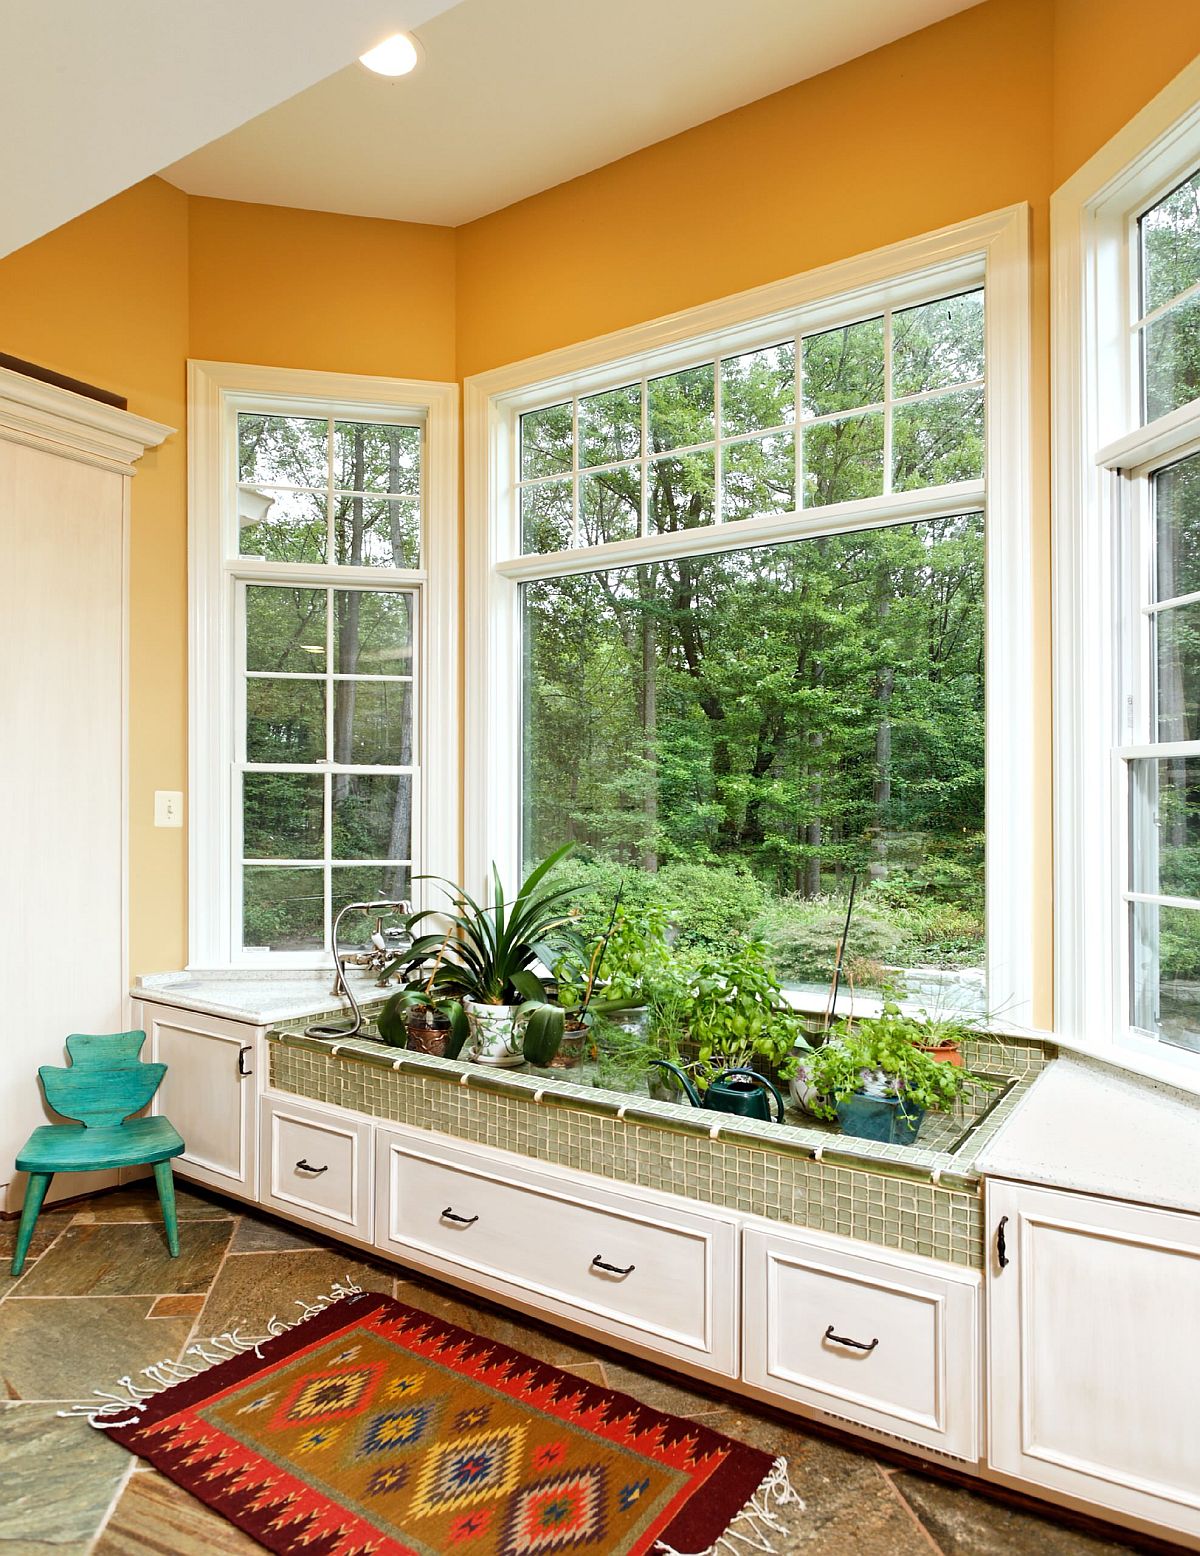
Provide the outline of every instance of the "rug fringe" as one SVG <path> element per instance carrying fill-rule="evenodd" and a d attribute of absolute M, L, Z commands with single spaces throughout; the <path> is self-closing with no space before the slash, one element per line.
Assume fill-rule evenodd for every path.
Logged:
<path fill-rule="evenodd" d="M 771 1471 L 721 1536 L 703 1552 L 687 1553 L 687 1556 L 743 1556 L 746 1551 L 759 1551 L 771 1556 L 784 1556 L 782 1549 L 771 1542 L 771 1535 L 785 1535 L 787 1531 L 773 1510 L 790 1505 L 804 1509 L 804 1502 L 791 1484 L 786 1457 L 780 1457 L 775 1460 Z M 654 1545 L 655 1556 L 686 1556 L 661 1540 Z"/>
<path fill-rule="evenodd" d="M 141 1369 L 139 1376 L 148 1380 L 147 1384 L 137 1383 L 130 1374 L 117 1380 L 116 1387 L 123 1392 L 93 1389 L 93 1395 L 106 1403 L 99 1406 L 87 1401 L 81 1401 L 57 1413 L 58 1417 L 84 1419 L 99 1431 L 133 1424 L 148 1402 L 179 1383 L 200 1375 L 216 1365 L 250 1351 L 261 1356 L 260 1347 L 268 1340 L 285 1333 L 344 1298 L 363 1294 L 363 1289 L 348 1276 L 345 1282 L 335 1281 L 329 1290 L 310 1303 L 298 1298 L 295 1305 L 302 1309 L 300 1316 L 289 1321 L 273 1315 L 268 1324 L 266 1334 L 253 1338 L 242 1335 L 238 1327 L 190 1344 L 183 1357 L 197 1357 L 196 1363 L 168 1358 Z"/>

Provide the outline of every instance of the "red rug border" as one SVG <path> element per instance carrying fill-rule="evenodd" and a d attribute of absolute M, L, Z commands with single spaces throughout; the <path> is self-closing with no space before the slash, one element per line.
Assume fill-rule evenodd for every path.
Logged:
<path fill-rule="evenodd" d="M 231 1387 L 348 1326 L 381 1311 L 391 1318 L 415 1318 L 434 1328 L 451 1346 L 465 1342 L 492 1355 L 499 1364 L 516 1363 L 533 1376 L 533 1386 L 568 1377 L 580 1397 L 580 1411 L 605 1401 L 635 1417 L 643 1428 L 664 1421 L 681 1428 L 666 1440 L 673 1441 L 685 1434 L 696 1439 L 696 1458 L 721 1450 L 727 1455 L 696 1494 L 691 1495 L 666 1526 L 655 1531 L 648 1550 L 660 1539 L 680 1551 L 708 1551 L 760 1488 L 775 1462 L 771 1455 L 689 1419 L 654 1409 L 628 1395 L 578 1377 L 568 1369 L 541 1362 L 522 1351 L 477 1334 L 382 1293 L 366 1292 L 342 1297 L 247 1352 L 218 1363 L 150 1398 L 133 1419 L 105 1429 L 105 1433 L 130 1451 L 145 1458 L 192 1495 L 196 1494 L 187 1481 L 128 1441 L 136 1433 Z M 281 1544 L 268 1544 L 250 1512 L 248 1522 L 198 1496 L 199 1501 L 277 1553 L 314 1549 L 298 1546 L 287 1535 Z"/>

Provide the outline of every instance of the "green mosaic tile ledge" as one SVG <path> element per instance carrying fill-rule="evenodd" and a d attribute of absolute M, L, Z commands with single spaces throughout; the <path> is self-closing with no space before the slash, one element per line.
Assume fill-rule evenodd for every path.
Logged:
<path fill-rule="evenodd" d="M 1021 1079 L 956 1154 L 856 1142 L 854 1154 L 830 1148 L 826 1133 L 715 1116 L 541 1077 L 495 1071 L 355 1040 L 329 1043 L 281 1028 L 270 1044 L 271 1085 L 282 1091 L 635 1184 L 976 1268 L 983 1264 L 982 1204 L 972 1161 L 986 1140 L 999 1128 L 1050 1055 L 1039 1045 L 1003 1041 L 1002 1055 L 976 1050 L 968 1059 L 979 1067 L 997 1063 Z"/>

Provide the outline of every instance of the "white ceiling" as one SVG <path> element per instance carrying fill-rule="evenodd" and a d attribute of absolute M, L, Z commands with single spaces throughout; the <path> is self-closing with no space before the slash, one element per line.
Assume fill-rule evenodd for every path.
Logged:
<path fill-rule="evenodd" d="M 393 31 L 417 27 L 452 4 L 451 0 L 145 0 L 0 0 L 0 256 L 10 252 L 327 77 Z"/>
<path fill-rule="evenodd" d="M 191 194 L 454 226 L 573 177 L 968 8 L 980 0 L 466 0 L 414 30 L 426 56 L 412 76 L 388 82 L 352 65 L 163 170 L 164 176 Z"/>

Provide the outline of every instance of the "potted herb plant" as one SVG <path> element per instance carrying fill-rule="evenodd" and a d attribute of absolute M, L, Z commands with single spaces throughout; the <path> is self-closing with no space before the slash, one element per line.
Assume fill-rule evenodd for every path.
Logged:
<path fill-rule="evenodd" d="M 564 1015 L 564 1029 L 556 1056 L 548 1062 L 554 1067 L 571 1068 L 580 1064 L 588 1043 L 590 1029 L 598 1018 L 635 1008 L 641 1003 L 623 979 L 619 985 L 610 982 L 603 998 L 597 998 L 602 971 L 607 967 L 621 909 L 621 894 L 618 890 L 604 933 L 589 942 L 572 926 L 566 926 L 556 938 L 563 949 L 553 966 L 558 1004 Z"/>
<path fill-rule="evenodd" d="M 448 914 L 427 910 L 411 916 L 410 932 L 424 921 L 440 917 L 447 927 L 441 933 L 418 935 L 404 952 L 384 970 L 383 978 L 399 974 L 407 983 L 396 1000 L 451 1011 L 459 1004 L 470 1027 L 468 1057 L 480 1063 L 511 1068 L 525 1062 L 523 1042 L 531 1027 L 542 1052 L 563 1034 L 564 1010 L 546 1000 L 543 981 L 534 970 L 534 963 L 550 966 L 558 954 L 546 938 L 572 920 L 563 910 L 569 888 L 546 888 L 546 876 L 571 849 L 567 844 L 533 869 L 510 901 L 506 900 L 497 869 L 493 866 L 495 903 L 483 907 L 462 888 L 439 877 L 452 907 Z"/>
<path fill-rule="evenodd" d="M 966 1087 L 993 1084 L 961 1067 L 939 1061 L 921 1047 L 928 1034 L 927 1023 L 903 1013 L 898 1003 L 888 999 L 877 1017 L 846 1018 L 835 1025 L 827 1042 L 803 1060 L 806 1077 L 815 1094 L 809 1108 L 818 1116 L 838 1119 L 844 1134 L 894 1143 L 915 1142 L 927 1111 L 948 1111 Z"/>

